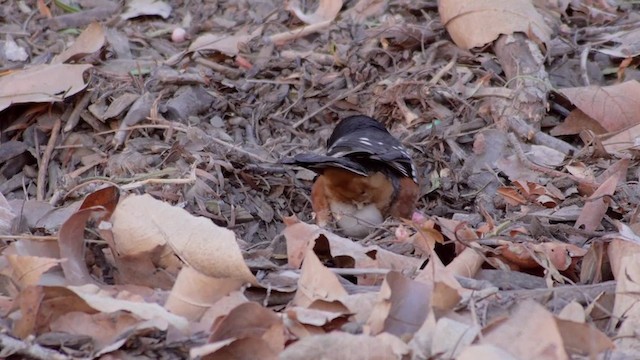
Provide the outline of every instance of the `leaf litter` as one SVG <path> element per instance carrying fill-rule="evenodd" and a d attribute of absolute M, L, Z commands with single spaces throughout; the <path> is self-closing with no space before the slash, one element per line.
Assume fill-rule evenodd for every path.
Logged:
<path fill-rule="evenodd" d="M 568 358 L 638 358 L 639 232 L 637 87 L 637 4 L 596 2 L 492 2 L 379 0 L 290 2 L 285 6 L 276 1 L 190 2 L 164 1 L 111 2 L 14 2 L 1 8 L 0 75 L 0 356 L 43 359 L 134 357 L 268 359 L 346 358 L 564 359 Z M 358 112 L 378 117 L 410 150 L 420 171 L 422 195 L 413 218 L 387 221 L 364 239 L 348 239 L 334 229 L 314 226 L 308 197 L 313 174 L 280 166 L 279 158 L 305 151 L 320 151 L 338 119 Z"/>

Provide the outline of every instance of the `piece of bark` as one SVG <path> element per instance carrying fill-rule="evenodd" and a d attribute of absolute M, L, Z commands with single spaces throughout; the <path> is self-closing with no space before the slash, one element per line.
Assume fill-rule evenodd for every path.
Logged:
<path fill-rule="evenodd" d="M 555 149 L 565 154 L 570 154 L 576 151 L 574 147 L 567 143 L 542 132 L 537 127 L 532 125 L 540 122 L 545 114 L 547 107 L 547 98 L 549 90 L 549 77 L 544 66 L 544 57 L 537 45 L 522 34 L 502 35 L 495 43 L 494 49 L 497 57 L 505 73 L 510 88 L 516 90 L 514 99 L 492 98 L 490 104 L 492 113 L 497 124 L 504 129 L 510 129 L 521 137 L 540 145 L 544 145 Z"/>
<path fill-rule="evenodd" d="M 168 119 L 175 120 L 186 120 L 191 116 L 195 116 L 209 108 L 215 97 L 210 94 L 201 86 L 186 86 L 179 89 L 176 93 L 174 97 L 167 102 L 165 110 L 165 113 Z"/>

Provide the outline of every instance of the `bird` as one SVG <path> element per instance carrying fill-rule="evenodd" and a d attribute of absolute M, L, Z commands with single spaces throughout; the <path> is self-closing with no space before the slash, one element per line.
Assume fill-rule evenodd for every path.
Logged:
<path fill-rule="evenodd" d="M 304 167 L 317 173 L 311 189 L 311 202 L 317 225 L 324 228 L 333 220 L 346 236 L 361 238 L 367 236 L 375 226 L 381 224 L 388 217 L 411 219 L 420 193 L 417 170 L 407 150 L 398 139 L 391 135 L 382 123 L 371 117 L 363 115 L 353 115 L 345 118 L 338 123 L 327 141 L 325 154 L 303 153 L 281 160 L 282 164 Z"/>

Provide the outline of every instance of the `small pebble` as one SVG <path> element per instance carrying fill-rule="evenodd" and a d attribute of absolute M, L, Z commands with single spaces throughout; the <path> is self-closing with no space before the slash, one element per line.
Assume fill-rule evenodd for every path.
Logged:
<path fill-rule="evenodd" d="M 179 27 L 174 29 L 171 36 L 171 40 L 176 43 L 180 43 L 186 40 L 186 30 L 182 28 Z"/>

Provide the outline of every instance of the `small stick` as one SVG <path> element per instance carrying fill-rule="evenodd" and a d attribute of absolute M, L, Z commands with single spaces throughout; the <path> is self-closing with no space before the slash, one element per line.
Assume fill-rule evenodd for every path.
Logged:
<path fill-rule="evenodd" d="M 78 102 L 73 110 L 70 115 L 65 125 L 64 130 L 65 133 L 71 131 L 79 123 L 80 119 L 80 115 L 82 111 L 86 108 L 89 103 L 91 98 L 92 92 L 86 91 L 82 97 Z"/>
<path fill-rule="evenodd" d="M 366 83 L 361 83 L 353 88 L 339 95 L 318 109 L 297 122 L 291 126 L 295 129 L 311 118 L 315 116 L 329 107 L 338 101 L 360 90 Z"/>
<path fill-rule="evenodd" d="M 44 201 L 45 193 L 45 179 L 47 175 L 48 170 L 48 166 L 53 152 L 55 148 L 55 146 L 61 127 L 61 121 L 60 117 L 56 117 L 47 146 L 44 153 L 41 161 L 39 165 L 37 183 L 37 201 Z"/>

